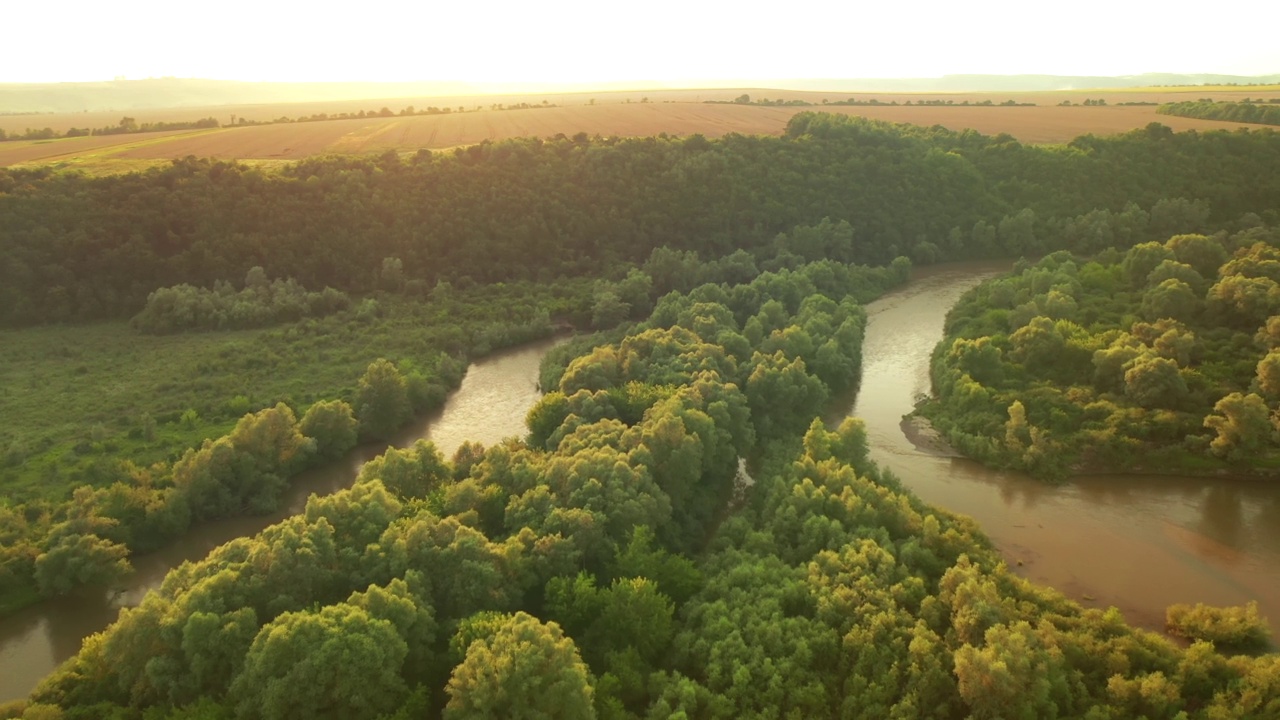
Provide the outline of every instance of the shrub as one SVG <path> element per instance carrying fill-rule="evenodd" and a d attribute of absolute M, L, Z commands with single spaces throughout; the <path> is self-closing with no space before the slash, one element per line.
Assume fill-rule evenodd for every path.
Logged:
<path fill-rule="evenodd" d="M 1213 642 L 1218 649 L 1241 650 L 1264 650 L 1270 643 L 1270 630 L 1266 620 L 1260 616 L 1256 602 L 1251 602 L 1244 606 L 1220 608 L 1201 604 L 1193 606 L 1181 604 L 1168 607 L 1166 613 L 1166 626 L 1170 633 L 1191 640 L 1204 640 Z"/>

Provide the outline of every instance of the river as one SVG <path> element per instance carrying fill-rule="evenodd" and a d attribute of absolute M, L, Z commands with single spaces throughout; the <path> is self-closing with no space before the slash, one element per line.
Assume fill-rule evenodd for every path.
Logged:
<path fill-rule="evenodd" d="M 926 502 L 975 518 L 1018 574 L 1054 587 L 1087 606 L 1119 608 L 1131 623 L 1152 629 L 1162 628 L 1165 606 L 1183 601 L 1235 606 L 1254 599 L 1273 624 L 1280 628 L 1280 484 L 1226 479 L 1165 476 L 1085 476 L 1062 485 L 1049 485 L 1018 473 L 991 471 L 976 463 L 917 446 L 902 432 L 901 419 L 929 389 L 929 354 L 940 339 L 945 315 L 962 293 L 982 280 L 1008 269 L 1010 264 L 964 263 L 917 269 L 910 284 L 870 304 L 861 390 L 848 411 L 866 421 L 873 459 L 892 470 Z M 277 515 L 204 523 L 167 549 L 134 559 L 136 572 L 119 595 L 89 594 L 45 602 L 0 621 L 0 702 L 26 695 L 56 664 L 77 653 L 84 637 L 108 626 L 122 607 L 134 605 L 178 563 L 205 557 L 214 547 L 301 511 L 310 493 L 328 494 L 350 485 L 362 464 L 383 451 L 385 446 L 362 446 L 331 465 L 304 473 L 293 482 Z M 393 439 L 393 445 L 408 446 L 421 437 L 433 440 L 448 457 L 467 438 L 487 444 L 524 432 L 523 419 L 539 395 L 536 385 L 539 360 L 557 341 L 549 340 L 498 353 L 475 363 L 441 411 L 420 420 Z"/>
<path fill-rule="evenodd" d="M 269 525 L 302 511 L 310 494 L 326 495 L 350 486 L 364 463 L 385 451 L 386 444 L 359 446 L 337 461 L 305 472 L 293 479 L 276 514 L 201 523 L 171 545 L 159 551 L 131 559 L 136 571 L 124 581 L 123 591 L 114 594 L 98 591 L 45 601 L 0 620 L 0 703 L 26 696 L 40 680 L 62 662 L 79 651 L 83 639 L 113 623 L 121 608 L 137 605 L 148 590 L 158 586 L 168 571 L 185 561 L 202 559 L 214 548 L 237 537 L 254 535 Z M 432 441 L 448 458 L 465 439 L 490 445 L 504 438 L 525 435 L 524 416 L 541 395 L 536 387 L 541 358 L 564 338 L 531 343 L 491 355 L 471 365 L 459 388 L 452 393 L 442 408 L 415 421 L 392 438 L 391 446 L 406 447 L 422 437 Z"/>
<path fill-rule="evenodd" d="M 870 304 L 861 389 L 850 413 L 866 421 L 872 458 L 895 473 L 926 502 L 976 519 L 1015 571 L 1033 581 L 1054 587 L 1088 607 L 1118 607 L 1130 623 L 1154 630 L 1163 629 L 1165 607 L 1174 603 L 1242 604 L 1253 600 L 1275 628 L 1280 629 L 1280 483 L 1251 480 L 1150 475 L 1097 475 L 1076 477 L 1062 485 L 1050 485 L 1015 472 L 993 471 L 965 458 L 945 456 L 927 447 L 919 447 L 902 431 L 901 417 L 913 409 L 916 398 L 930 392 L 929 358 L 942 333 L 945 315 L 963 293 L 982 280 L 1008 270 L 1010 263 L 963 263 L 919 269 L 909 284 Z"/>

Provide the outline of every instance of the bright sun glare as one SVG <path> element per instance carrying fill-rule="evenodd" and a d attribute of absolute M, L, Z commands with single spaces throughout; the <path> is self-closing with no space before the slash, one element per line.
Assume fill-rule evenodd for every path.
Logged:
<path fill-rule="evenodd" d="M 52 82 L 176 76 L 260 81 L 425 81 L 582 83 L 649 80 L 675 86 L 709 80 L 809 78 L 924 77 L 966 73 L 1005 74 L 1122 75 L 1150 72 L 1216 73 L 1252 75 L 1280 72 L 1280 52 L 1275 44 L 1241 37 L 1250 28 L 1280 27 L 1280 3 L 1250 0 L 1232 5 L 1231 13 L 1187 12 L 1178 6 L 1108 0 L 1081 0 L 1065 5 L 993 0 L 909 3 L 830 2 L 758 5 L 738 2 L 667 0 L 627 4 L 584 1 L 465 3 L 393 2 L 334 5 L 263 0 L 228 0 L 215 4 L 138 0 L 122 8 L 95 0 L 71 0 L 56 7 L 25 2 L 4 8 L 5 38 L 0 48 L 0 82 Z"/>

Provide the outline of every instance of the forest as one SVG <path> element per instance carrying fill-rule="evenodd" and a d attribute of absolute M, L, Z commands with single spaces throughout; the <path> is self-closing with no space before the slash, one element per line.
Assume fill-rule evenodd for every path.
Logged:
<path fill-rule="evenodd" d="M 1280 98 L 1267 100 L 1265 105 L 1262 100 L 1244 100 L 1236 102 L 1206 100 L 1177 102 L 1162 105 L 1157 109 L 1157 113 L 1194 118 L 1271 125 L 1280 125 L 1280 103 Z"/>
<path fill-rule="evenodd" d="M 1202 232 L 1254 212 L 1273 225 L 1280 188 L 1280 136 L 1269 130 L 1176 134 L 1160 125 L 1114 137 L 1083 136 L 1066 146 L 1025 146 L 1008 137 L 889 124 L 848 117 L 802 112 L 780 138 L 732 135 L 713 141 L 691 137 L 520 139 L 403 158 L 392 152 L 376 158 L 314 158 L 272 170 L 190 158 L 148 173 L 95 178 L 43 169 L 0 169 L 0 245 L 0 323 L 11 326 L 133 316 L 156 288 L 238 281 L 257 265 L 271 278 L 292 278 L 305 288 L 361 294 L 373 291 L 384 259 L 399 258 L 405 276 L 430 288 L 442 279 L 458 287 L 525 280 L 547 283 L 643 263 L 656 248 L 698 253 L 705 260 L 770 250 L 779 234 L 826 219 L 848 222 L 853 235 L 831 260 L 882 265 L 902 254 L 915 262 L 1041 254 L 1055 249 L 1095 250 L 1183 232 Z M 794 247 L 783 261 L 815 260 L 818 248 Z M 670 278 L 654 277 L 657 286 L 670 288 Z"/>
<path fill-rule="evenodd" d="M 1162 242 L 1142 242 L 1123 252 L 1111 248 L 1089 259 L 1060 251 L 974 289 L 949 313 L 945 337 L 932 358 L 935 399 L 920 409 L 958 450 L 991 463 L 1053 477 L 1088 471 L 1231 472 L 1275 477 L 1280 470 L 1280 289 L 1280 230 L 1260 225 L 1233 233 L 1175 235 Z"/>
<path fill-rule="evenodd" d="M 811 416 L 832 390 L 857 382 L 864 313 L 845 283 L 877 278 L 864 272 L 835 274 L 811 266 L 663 296 L 645 323 L 571 361 L 529 417 L 529 437 L 488 448 L 466 446 L 448 461 L 427 441 L 370 462 L 351 489 L 309 502 L 305 513 L 183 566 L 39 687 L 25 711 L 35 718 L 365 718 L 972 717 L 1269 717 L 1280 707 L 1280 656 L 1224 655 L 1231 644 L 1204 608 L 1184 608 L 1181 626 L 1195 639 L 1188 647 L 1126 626 L 1116 611 L 1087 610 L 1011 574 L 971 522 L 925 506 L 866 459 L 867 437 L 856 418 L 829 430 Z M 877 280 L 886 288 L 906 276 L 889 270 Z"/>
<path fill-rule="evenodd" d="M 3 427 L 0 517 L 0 611 L 119 578 L 131 554 L 160 546 L 200 519 L 270 511 L 291 475 L 363 441 L 375 441 L 442 400 L 472 356 L 569 327 L 601 330 L 546 367 L 526 439 L 442 457 L 430 444 L 387 452 L 348 491 L 310 501 L 306 512 L 181 568 L 7 714 L 65 718 L 445 717 L 1268 717 L 1280 711 L 1280 661 L 1232 653 L 1268 643 L 1257 614 L 1182 607 L 1169 620 L 1190 647 L 1126 626 L 1118 612 L 1087 610 L 1009 573 L 975 524 L 926 506 L 866 458 L 866 439 L 856 420 L 831 429 L 813 420 L 829 398 L 858 384 L 864 304 L 906 279 L 910 266 L 950 259 L 1048 255 L 1002 317 L 1036 329 L 1070 299 L 1082 331 L 1117 341 L 1117 373 L 1096 395 L 1120 408 L 1130 359 L 1169 382 L 1164 344 L 1180 348 L 1218 313 L 1234 322 L 1219 357 L 1192 343 L 1184 408 L 1136 407 L 1182 429 L 1216 389 L 1269 399 L 1247 366 L 1276 347 L 1266 341 L 1280 200 L 1280 136 L 1269 130 L 1175 134 L 1160 125 L 1113 138 L 1083 137 L 1066 146 L 1024 146 L 1011 139 L 805 112 L 779 137 L 550 138 L 491 142 L 445 154 L 311 159 L 274 170 L 189 158 L 146 173 L 100 178 L 42 170 L 0 169 L 0 350 L 18 380 L 0 399 L 31 422 Z M 141 348 L 166 348 L 171 369 L 149 366 L 164 384 L 122 400 L 102 391 Z M 1178 282 L 1201 293 L 1179 326 L 1105 305 L 1104 290 L 1142 306 L 1187 300 Z M 95 361 L 69 349 L 76 333 L 98 333 L 120 347 Z M 1030 448 L 1049 426 L 1029 399 L 1013 436 Z M 1203 454 L 1211 463 L 1240 461 L 1199 424 Z M 1025 336 L 1037 351 L 1058 332 L 1055 318 Z M 1011 403 L 993 407 L 1004 439 Z M 1219 268 L 1235 278 L 1210 301 Z"/>

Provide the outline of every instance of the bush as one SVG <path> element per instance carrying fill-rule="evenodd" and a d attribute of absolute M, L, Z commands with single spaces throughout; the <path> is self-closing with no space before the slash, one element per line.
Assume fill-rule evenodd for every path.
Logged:
<path fill-rule="evenodd" d="M 1213 642 L 1216 648 L 1245 651 L 1266 649 L 1270 643 L 1270 630 L 1266 619 L 1260 616 L 1256 602 L 1251 602 L 1244 606 L 1220 608 L 1201 604 L 1193 606 L 1181 604 L 1168 607 L 1166 613 L 1166 627 L 1170 633 L 1193 641 L 1202 640 Z"/>

